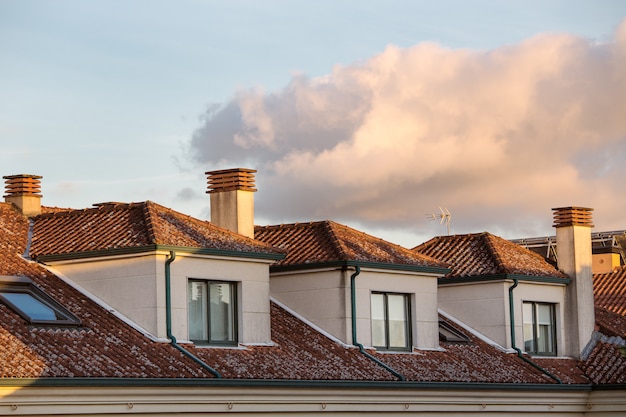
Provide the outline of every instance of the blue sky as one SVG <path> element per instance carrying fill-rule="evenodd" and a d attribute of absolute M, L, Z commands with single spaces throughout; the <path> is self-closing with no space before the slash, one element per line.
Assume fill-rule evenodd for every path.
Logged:
<path fill-rule="evenodd" d="M 101 201 L 155 201 L 196 217 L 209 218 L 204 171 L 239 166 L 258 168 L 257 219 L 258 224 L 333 219 L 407 246 L 415 245 L 435 234 L 445 233 L 445 228 L 424 217 L 444 204 L 453 214 L 452 230 L 457 233 L 488 231 L 510 238 L 550 233 L 551 205 L 587 205 L 596 208 L 596 225 L 604 230 L 626 228 L 624 217 L 612 207 L 624 177 L 617 158 L 626 155 L 626 130 L 619 120 L 626 103 L 617 94 L 596 125 L 579 115 L 580 109 L 602 108 L 601 96 L 585 101 L 595 91 L 623 91 L 624 60 L 614 58 L 625 48 L 616 32 L 626 16 L 626 2 L 620 1 L 214 1 L 65 1 L 0 0 L 0 130 L 2 175 L 26 173 L 42 175 L 45 205 L 82 208 Z M 523 154 L 532 137 L 537 149 L 551 149 L 551 137 L 568 136 L 567 127 L 557 128 L 543 118 L 591 132 L 571 141 L 573 150 L 565 159 L 553 162 Z M 497 184 L 477 174 L 485 166 L 497 177 L 507 157 L 526 183 L 511 176 Z M 510 95 L 509 104 L 533 91 L 533 97 L 502 113 L 502 102 L 490 98 L 502 91 Z M 570 93 L 574 108 L 554 98 Z M 522 118 L 532 107 L 545 110 L 529 119 Z M 401 107 L 416 113 L 414 119 L 398 114 Z M 429 164 L 434 159 L 476 162 Z M 368 182 L 371 188 L 350 177 L 350 172 Z M 441 124 L 459 124 L 452 130 L 440 129 Z M 570 87 L 558 82 L 572 76 Z M 529 90 L 510 88 L 516 82 Z M 480 104 L 486 111 L 472 114 Z"/>

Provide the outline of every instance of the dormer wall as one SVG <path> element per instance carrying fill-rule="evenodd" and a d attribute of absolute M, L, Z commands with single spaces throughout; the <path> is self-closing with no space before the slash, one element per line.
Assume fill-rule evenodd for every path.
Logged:
<path fill-rule="evenodd" d="M 353 344 L 352 331 L 351 277 L 355 272 L 354 268 L 343 269 L 329 268 L 309 271 L 305 270 L 272 273 L 270 281 L 270 292 L 273 297 L 346 344 Z M 411 347 L 418 349 L 434 349 L 439 347 L 437 300 L 437 276 L 405 271 L 396 271 L 368 268 L 362 268 L 355 279 L 357 342 L 369 347 L 373 346 L 371 299 L 372 293 L 381 293 L 406 294 L 410 302 L 410 325 Z"/>
<path fill-rule="evenodd" d="M 565 344 L 566 337 L 564 333 L 566 320 L 565 311 L 565 299 L 566 287 L 564 283 L 533 282 L 519 279 L 518 284 L 512 292 L 512 297 L 515 331 L 515 342 L 511 341 L 510 289 L 514 284 L 514 279 L 503 279 L 493 281 L 479 281 L 440 285 L 438 303 L 439 308 L 458 319 L 503 347 L 509 349 L 516 347 L 524 351 L 525 347 L 524 322 L 530 319 L 524 315 L 523 307 L 524 303 L 539 303 L 554 306 L 555 316 L 555 330 L 556 350 L 555 355 L 564 355 L 567 351 Z"/>
<path fill-rule="evenodd" d="M 154 336 L 163 339 L 167 339 L 166 322 L 166 297 L 165 264 L 170 255 L 168 250 L 129 256 L 107 257 L 66 261 L 48 262 L 54 269 L 109 305 Z M 189 341 L 187 292 L 189 279 L 233 283 L 237 289 L 237 342 L 243 344 L 271 344 L 269 305 L 269 262 L 261 260 L 247 260 L 243 258 L 232 258 L 206 257 L 178 252 L 175 261 L 170 265 L 171 277 L 171 295 L 172 333 L 180 343 Z"/>

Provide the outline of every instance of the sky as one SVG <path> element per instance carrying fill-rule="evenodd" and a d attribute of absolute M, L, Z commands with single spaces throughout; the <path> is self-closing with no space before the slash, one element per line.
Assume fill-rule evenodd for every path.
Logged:
<path fill-rule="evenodd" d="M 227 1 L 189 0 L 0 0 L 0 175 L 29 174 L 42 175 L 42 205 L 83 209 L 105 201 L 132 202 L 150 200 L 201 219 L 210 219 L 205 171 L 238 167 L 256 169 L 255 222 L 263 225 L 331 219 L 409 248 L 448 231 L 445 224 L 428 217 L 443 208 L 451 212 L 450 231 L 456 234 L 488 231 L 508 239 L 552 235 L 552 208 L 568 206 L 594 207 L 594 231 L 626 230 L 624 186 L 626 173 L 626 3 L 622 0 L 427 1 L 301 0 Z"/>

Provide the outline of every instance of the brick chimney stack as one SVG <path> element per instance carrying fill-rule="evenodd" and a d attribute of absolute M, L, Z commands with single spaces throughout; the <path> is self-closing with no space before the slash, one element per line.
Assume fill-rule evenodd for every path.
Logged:
<path fill-rule="evenodd" d="M 558 268 L 568 275 L 572 280 L 567 289 L 564 308 L 565 332 L 565 352 L 567 356 L 578 358 L 591 338 L 595 325 L 594 303 L 592 273 L 592 245 L 591 241 L 592 213 L 593 209 L 580 207 L 565 207 L 561 208 L 554 208 L 554 226 L 556 230 Z"/>
<path fill-rule="evenodd" d="M 211 216 L 211 222 L 216 225 L 254 239 L 254 206 L 255 178 L 256 170 L 241 168 L 230 169 L 206 172 L 208 183 L 207 193 L 210 194 Z"/>
<path fill-rule="evenodd" d="M 41 176 L 25 174 L 4 176 L 5 182 L 5 193 L 4 197 L 6 203 L 11 203 L 19 209 L 24 216 L 31 217 L 41 214 L 41 196 L 40 182 Z"/>

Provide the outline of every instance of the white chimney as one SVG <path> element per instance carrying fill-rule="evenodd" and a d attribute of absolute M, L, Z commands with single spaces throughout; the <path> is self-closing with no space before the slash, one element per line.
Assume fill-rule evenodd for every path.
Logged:
<path fill-rule="evenodd" d="M 5 193 L 4 197 L 6 203 L 11 203 L 20 210 L 23 215 L 30 217 L 41 214 L 41 196 L 40 182 L 41 176 L 26 174 L 4 176 L 5 182 Z"/>
<path fill-rule="evenodd" d="M 554 208 L 554 226 L 556 230 L 558 268 L 569 276 L 573 281 L 567 286 L 564 310 L 564 335 L 566 339 L 564 353 L 568 356 L 578 358 L 591 338 L 595 325 L 594 303 L 592 273 L 592 245 L 591 241 L 592 213 L 593 209 L 580 207 L 565 207 L 563 208 Z"/>
<path fill-rule="evenodd" d="M 211 222 L 216 225 L 254 239 L 254 194 L 255 190 L 254 174 L 256 170 L 241 168 L 205 172 L 208 178 L 208 188 L 207 192 L 210 196 L 211 214 Z"/>

